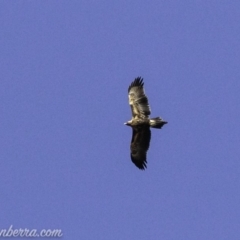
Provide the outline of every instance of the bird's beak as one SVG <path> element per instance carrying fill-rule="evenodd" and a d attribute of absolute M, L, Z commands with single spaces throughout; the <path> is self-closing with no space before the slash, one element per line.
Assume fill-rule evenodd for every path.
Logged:
<path fill-rule="evenodd" d="M 125 125 L 127 125 L 126 121 L 124 124 Z"/>

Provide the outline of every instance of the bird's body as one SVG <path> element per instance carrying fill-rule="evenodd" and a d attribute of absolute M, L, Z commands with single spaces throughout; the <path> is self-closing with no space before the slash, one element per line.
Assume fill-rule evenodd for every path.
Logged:
<path fill-rule="evenodd" d="M 131 150 L 131 160 L 137 167 L 141 169 L 145 169 L 147 161 L 146 158 L 147 151 L 149 147 L 150 143 L 151 135 L 150 127 L 160 129 L 163 125 L 167 123 L 167 122 L 158 117 L 150 119 L 149 116 L 151 112 L 147 97 L 145 94 L 143 86 L 144 85 L 142 77 L 137 77 L 131 84 L 128 89 L 128 94 L 129 102 L 132 112 L 132 119 L 124 124 L 132 127 L 133 131 L 132 139 L 130 148 Z"/>

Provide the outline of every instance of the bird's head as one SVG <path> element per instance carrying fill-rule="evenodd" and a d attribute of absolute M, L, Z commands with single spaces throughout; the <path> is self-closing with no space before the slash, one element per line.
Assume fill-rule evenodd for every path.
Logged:
<path fill-rule="evenodd" d="M 131 126 L 131 121 L 128 121 L 124 123 L 125 125 L 130 126 Z"/>

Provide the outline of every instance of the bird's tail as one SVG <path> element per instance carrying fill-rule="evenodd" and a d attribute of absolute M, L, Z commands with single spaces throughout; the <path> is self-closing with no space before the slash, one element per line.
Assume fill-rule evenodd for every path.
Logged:
<path fill-rule="evenodd" d="M 166 124 L 168 123 L 159 117 L 155 117 L 157 118 L 153 118 L 149 120 L 150 127 L 154 128 L 161 129 L 164 124 Z"/>

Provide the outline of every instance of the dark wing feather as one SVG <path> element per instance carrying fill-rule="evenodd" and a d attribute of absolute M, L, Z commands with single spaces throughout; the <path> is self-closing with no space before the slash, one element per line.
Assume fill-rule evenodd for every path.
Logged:
<path fill-rule="evenodd" d="M 133 118 L 137 117 L 135 116 L 142 118 L 148 117 L 151 113 L 150 107 L 149 105 L 147 96 L 145 94 L 143 86 L 144 86 L 143 79 L 140 77 L 138 77 L 132 82 L 128 89 L 128 91 L 129 103 L 131 107 L 132 113 Z"/>
<path fill-rule="evenodd" d="M 146 157 L 148 149 L 150 144 L 151 134 L 150 128 L 148 126 L 145 126 L 141 127 L 131 128 L 133 129 L 131 145 L 131 159 L 134 164 L 140 169 L 145 170 L 143 169 L 147 168 L 147 162 Z"/>

